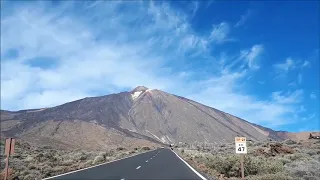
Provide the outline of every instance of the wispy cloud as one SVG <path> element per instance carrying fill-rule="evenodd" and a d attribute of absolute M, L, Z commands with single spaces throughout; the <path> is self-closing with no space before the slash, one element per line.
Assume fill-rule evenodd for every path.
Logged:
<path fill-rule="evenodd" d="M 313 92 L 311 93 L 310 94 L 310 98 L 313 99 L 317 99 L 317 97 L 315 93 Z"/>
<path fill-rule="evenodd" d="M 308 61 L 304 61 L 302 65 L 302 68 L 310 66 L 310 62 Z"/>
<path fill-rule="evenodd" d="M 284 72 L 287 72 L 292 69 L 295 68 L 295 63 L 292 59 L 292 57 L 291 59 L 290 57 L 286 59 L 284 63 L 279 63 L 274 65 L 275 68 L 280 70 Z"/>
<path fill-rule="evenodd" d="M 233 41 L 233 39 L 232 39 L 228 36 L 230 32 L 230 28 L 229 24 L 225 22 L 221 22 L 221 23 L 217 25 L 213 25 L 213 28 L 210 35 L 209 40 L 214 42 L 217 43 L 221 43 L 229 41 Z"/>
<path fill-rule="evenodd" d="M 192 1 L 191 5 L 192 3 L 192 17 L 191 15 L 192 19 L 196 14 L 199 8 L 199 2 L 195 1 Z"/>
<path fill-rule="evenodd" d="M 239 27 L 244 25 L 247 20 L 252 16 L 252 10 L 248 9 L 250 10 L 247 10 L 245 14 L 242 15 L 240 19 L 235 25 L 235 27 Z"/>
<path fill-rule="evenodd" d="M 259 67 L 255 61 L 256 61 L 258 56 L 260 56 L 263 51 L 263 46 L 261 45 L 256 45 L 254 46 L 253 46 L 246 56 L 246 60 L 247 58 L 249 68 L 258 69 Z"/>
<path fill-rule="evenodd" d="M 272 99 L 278 103 L 283 104 L 287 104 L 298 103 L 302 101 L 303 95 L 303 90 L 297 90 L 293 92 L 289 92 L 285 93 L 281 91 L 277 91 L 272 93 Z"/>
<path fill-rule="evenodd" d="M 254 45 L 250 48 L 245 49 L 241 50 L 239 54 L 235 56 L 230 57 L 226 57 L 226 55 L 223 56 L 225 57 L 221 57 L 221 59 L 220 64 L 224 66 L 224 70 L 227 71 L 234 69 L 234 67 L 240 67 L 240 70 L 244 70 L 243 69 L 248 67 L 251 70 L 257 70 L 260 68 L 258 60 L 259 60 L 264 50 L 263 45 L 259 44 L 255 44 L 257 45 Z M 235 68 L 238 70 L 239 70 L 239 68 Z"/>
<path fill-rule="evenodd" d="M 308 116 L 303 118 L 304 121 L 309 120 L 310 120 L 316 117 L 316 114 L 312 114 Z"/>
<path fill-rule="evenodd" d="M 303 72 L 304 68 L 306 68 L 310 67 L 310 62 L 308 61 L 294 60 L 290 57 L 289 57 L 282 63 L 278 63 L 273 65 L 273 66 L 276 70 L 276 78 L 283 77 L 287 77 L 288 73 L 294 71 L 297 73 L 296 79 L 295 82 L 290 83 L 289 86 L 294 86 L 302 83 L 303 79 Z"/>

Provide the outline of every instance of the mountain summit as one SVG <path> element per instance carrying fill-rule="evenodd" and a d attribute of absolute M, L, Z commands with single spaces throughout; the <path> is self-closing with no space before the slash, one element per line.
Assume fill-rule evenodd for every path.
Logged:
<path fill-rule="evenodd" d="M 144 86 L 138 86 L 131 91 L 132 92 L 136 92 L 149 90 L 147 89 L 150 89 Z"/>
<path fill-rule="evenodd" d="M 206 106 L 194 101 L 158 90 L 152 90 L 142 86 L 138 86 L 130 92 L 124 92 L 98 97 L 86 98 L 45 109 L 25 110 L 15 112 L 5 111 L 1 111 L 1 127 L 2 135 L 19 137 L 34 143 L 47 144 L 58 144 L 59 146 L 70 147 L 103 148 L 117 146 L 130 146 L 148 144 L 164 144 L 183 142 L 191 143 L 198 142 L 210 143 L 233 142 L 235 136 L 245 136 L 249 139 L 258 141 L 270 138 L 276 139 L 281 137 L 278 137 L 275 131 L 253 124 L 234 116 L 216 109 Z"/>

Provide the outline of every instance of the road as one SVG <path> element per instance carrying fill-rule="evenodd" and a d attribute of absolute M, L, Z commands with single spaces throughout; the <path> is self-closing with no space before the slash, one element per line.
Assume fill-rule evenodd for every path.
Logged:
<path fill-rule="evenodd" d="M 158 149 L 151 151 L 127 158 L 117 161 L 82 170 L 79 170 L 75 172 L 50 178 L 45 178 L 55 180 L 64 179 L 75 179 L 79 180 L 84 179 L 113 179 L 118 180 L 141 179 L 175 179 L 179 180 L 183 179 L 185 180 L 189 179 L 196 180 L 205 179 L 204 177 L 187 164 L 179 157 L 175 153 L 169 149 L 163 148 L 165 149 Z"/>

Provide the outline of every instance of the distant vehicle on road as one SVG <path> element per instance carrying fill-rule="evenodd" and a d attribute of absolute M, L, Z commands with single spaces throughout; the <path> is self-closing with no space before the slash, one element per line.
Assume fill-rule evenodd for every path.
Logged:
<path fill-rule="evenodd" d="M 170 144 L 169 146 L 171 149 L 172 150 L 173 150 L 174 144 Z"/>

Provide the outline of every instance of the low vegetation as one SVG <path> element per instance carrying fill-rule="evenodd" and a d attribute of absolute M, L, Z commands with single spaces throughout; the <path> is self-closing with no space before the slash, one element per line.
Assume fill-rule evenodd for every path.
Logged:
<path fill-rule="evenodd" d="M 75 151 L 59 150 L 49 147 L 50 146 L 36 147 L 31 145 L 26 142 L 17 141 L 14 155 L 10 157 L 10 179 L 17 177 L 21 180 L 41 179 L 53 176 L 71 171 L 80 169 L 96 165 L 118 159 L 126 157 L 149 150 L 153 149 L 153 147 L 136 147 L 132 149 L 127 149 L 123 147 L 119 147 L 115 149 L 111 149 L 103 151 Z M 1 142 L 1 170 L 0 179 L 3 179 L 4 174 L 3 170 L 5 166 L 5 160 L 3 142 Z"/>
<path fill-rule="evenodd" d="M 287 140 L 283 142 L 248 142 L 248 154 L 244 156 L 244 162 L 245 166 L 244 171 L 247 180 L 320 180 L 320 140 L 310 140 L 299 143 L 291 140 Z M 226 144 L 206 146 L 202 145 L 192 146 L 184 144 L 183 146 L 179 146 L 176 150 L 187 162 L 208 177 L 214 179 L 227 179 L 232 180 L 241 179 L 240 156 L 236 154 L 234 144 Z"/>

